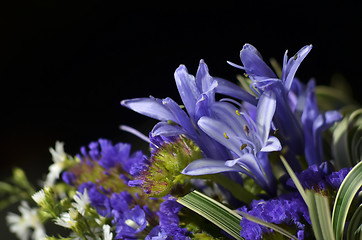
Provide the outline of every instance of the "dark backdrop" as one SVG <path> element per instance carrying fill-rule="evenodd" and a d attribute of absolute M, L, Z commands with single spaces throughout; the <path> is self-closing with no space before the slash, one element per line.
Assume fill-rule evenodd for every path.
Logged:
<path fill-rule="evenodd" d="M 180 102 L 172 74 L 179 64 L 185 64 L 193 75 L 202 57 L 208 65 L 211 75 L 232 79 L 241 71 L 228 65 L 227 59 L 240 64 L 239 53 L 243 44 L 247 42 L 257 47 L 266 59 L 274 57 L 281 62 L 285 50 L 289 49 L 290 56 L 306 44 L 313 44 L 314 48 L 302 64 L 296 76 L 305 81 L 314 76 L 318 83 L 327 84 L 334 73 L 342 73 L 353 86 L 355 97 L 361 99 L 359 82 L 361 71 L 361 21 L 359 8 L 348 2 L 320 6 L 302 1 L 280 5 L 274 2 L 267 4 L 258 3 L 222 1 L 222 5 L 198 4 L 178 1 L 166 6 L 144 5 L 140 2 L 132 6 L 112 2 L 95 0 L 65 2 L 52 0 L 29 0 L 22 3 L 14 1 L 0 7 L 1 40 L 0 49 L 1 107 L 1 141 L 0 145 L 1 181 L 9 176 L 12 167 L 17 166 L 25 168 L 33 182 L 45 174 L 51 161 L 48 150 L 57 140 L 64 141 L 66 151 L 75 155 L 81 146 L 102 137 L 117 141 L 133 142 L 136 148 L 147 148 L 146 144 L 134 137 L 117 129 L 120 124 L 126 124 L 140 129 L 146 134 L 155 122 L 120 106 L 120 101 L 127 98 L 153 96 L 163 98 L 169 96 Z"/>

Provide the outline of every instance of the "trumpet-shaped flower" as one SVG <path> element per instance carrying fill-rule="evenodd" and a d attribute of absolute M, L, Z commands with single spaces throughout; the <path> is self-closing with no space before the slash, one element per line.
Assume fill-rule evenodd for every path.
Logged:
<path fill-rule="evenodd" d="M 297 154 L 303 154 L 304 146 L 304 137 L 302 127 L 300 123 L 294 114 L 288 102 L 288 93 L 291 87 L 296 72 L 301 63 L 310 51 L 313 45 L 307 45 L 302 48 L 292 57 L 288 59 L 287 52 L 286 50 L 283 61 L 283 65 L 281 79 L 279 79 L 263 60 L 261 55 L 256 48 L 249 44 L 245 44 L 239 55 L 244 66 L 239 66 L 229 62 L 231 65 L 245 70 L 252 81 L 251 88 L 258 96 L 262 95 L 264 91 L 273 91 L 276 96 L 276 111 L 274 119 L 274 123 L 278 129 L 280 134 L 282 137 L 282 142 L 289 146 L 291 150 Z M 245 97 L 245 90 L 238 90 L 239 94 L 234 93 L 236 92 L 235 87 L 228 87 L 224 84 L 222 89 L 217 90 L 218 92 L 255 104 L 255 101 Z"/>
<path fill-rule="evenodd" d="M 196 143 L 200 148 L 205 156 L 212 158 L 219 158 L 226 159 L 229 155 L 226 149 L 203 132 L 200 129 L 197 125 L 197 121 L 204 116 L 210 116 L 210 107 L 215 101 L 215 89 L 218 83 L 209 75 L 207 66 L 202 59 L 195 77 L 189 74 L 184 64 L 177 68 L 174 75 L 176 84 L 187 113 L 174 101 L 169 98 L 162 99 L 152 98 L 139 98 L 127 100 L 123 100 L 121 104 L 139 113 L 161 121 L 155 125 L 152 131 L 152 136 L 164 136 L 169 137 L 181 135 L 185 135 Z"/>
<path fill-rule="evenodd" d="M 268 152 L 281 150 L 281 144 L 277 138 L 269 135 L 270 131 L 271 123 L 275 110 L 275 94 L 271 91 L 266 91 L 260 98 L 257 108 L 256 119 L 255 123 L 248 115 L 238 110 L 233 104 L 225 102 L 218 102 L 212 105 L 212 109 L 214 117 L 203 116 L 198 122 L 199 127 L 208 135 L 230 150 L 235 157 L 226 161 L 222 159 L 218 159 L 214 162 L 207 158 L 194 161 L 187 166 L 183 171 L 184 174 L 191 175 L 201 175 L 232 171 L 244 173 L 255 180 L 258 184 L 271 194 L 275 192 L 274 179 L 271 171 L 271 167 L 267 155 Z"/>

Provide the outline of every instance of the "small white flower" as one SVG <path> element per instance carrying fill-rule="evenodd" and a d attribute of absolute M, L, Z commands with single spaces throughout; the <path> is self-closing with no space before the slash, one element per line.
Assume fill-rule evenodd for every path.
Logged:
<path fill-rule="evenodd" d="M 32 231 L 31 238 L 35 240 L 42 239 L 46 237 L 45 229 L 38 216 L 36 208 L 30 208 L 26 201 L 22 201 L 18 209 L 21 215 L 19 215 L 12 213 L 8 213 L 6 219 L 9 225 L 10 231 L 14 233 L 19 239 L 24 240 L 28 240 Z"/>
<path fill-rule="evenodd" d="M 73 198 L 74 198 L 75 202 L 76 203 L 72 203 L 72 205 L 80 214 L 84 216 L 85 212 L 85 210 L 88 204 L 90 204 L 90 202 L 89 197 L 87 193 L 87 189 L 84 189 L 84 193 L 83 194 L 77 191 Z"/>
<path fill-rule="evenodd" d="M 75 217 L 76 219 L 77 212 L 75 209 L 71 208 L 70 207 L 69 212 L 62 213 L 57 219 L 56 218 L 55 224 L 59 225 L 63 227 L 71 229 L 76 226 L 76 222 Z"/>
<path fill-rule="evenodd" d="M 42 203 L 45 199 L 46 197 L 45 193 L 43 189 L 42 189 L 39 191 L 34 194 L 33 194 L 32 198 L 37 204 L 42 205 Z"/>
<path fill-rule="evenodd" d="M 106 224 L 104 225 L 103 226 L 103 234 L 104 240 L 112 240 L 113 238 L 113 234 L 110 230 L 110 226 Z"/>
<path fill-rule="evenodd" d="M 57 141 L 55 146 L 55 150 L 51 147 L 49 150 L 52 156 L 52 159 L 54 163 L 49 166 L 49 172 L 44 183 L 44 186 L 53 186 L 55 182 L 59 177 L 60 173 L 64 170 L 64 163 L 66 159 L 66 154 L 64 151 L 64 143 L 62 142 Z"/>

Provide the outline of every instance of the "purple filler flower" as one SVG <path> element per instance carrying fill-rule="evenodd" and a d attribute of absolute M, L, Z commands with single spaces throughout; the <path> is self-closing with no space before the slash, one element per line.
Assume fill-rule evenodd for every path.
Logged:
<path fill-rule="evenodd" d="M 259 218 L 265 221 L 276 224 L 286 224 L 295 227 L 298 239 L 304 240 L 304 232 L 305 226 L 304 222 L 306 221 L 311 224 L 309 216 L 308 209 L 305 203 L 298 193 L 293 193 L 291 194 L 286 194 L 282 195 L 277 198 L 266 201 L 262 200 L 255 200 L 251 203 L 250 210 L 245 207 L 238 209 L 241 212 L 245 212 L 251 215 Z M 262 236 L 266 236 L 274 231 L 244 218 L 240 222 L 242 229 L 240 233 L 242 237 L 248 240 L 253 240 L 262 239 Z"/>

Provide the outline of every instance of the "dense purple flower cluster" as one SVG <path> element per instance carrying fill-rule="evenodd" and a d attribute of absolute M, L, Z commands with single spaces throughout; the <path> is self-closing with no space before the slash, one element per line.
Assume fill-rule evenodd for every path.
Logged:
<path fill-rule="evenodd" d="M 93 142 L 89 144 L 89 151 L 84 147 L 81 148 L 81 154 L 77 156 L 80 160 L 80 163 L 63 173 L 63 180 L 69 184 L 77 186 L 79 192 L 84 193 L 86 188 L 90 202 L 100 215 L 111 218 L 116 232 L 116 239 L 133 239 L 138 238 L 155 239 L 170 239 L 169 236 L 176 236 L 172 239 L 186 239 L 187 230 L 179 227 L 178 211 L 183 207 L 171 197 L 167 197 L 165 201 L 161 203 L 161 199 L 149 199 L 143 195 L 142 191 L 128 186 L 129 181 L 146 167 L 147 163 L 147 159 L 140 150 L 131 154 L 131 144 L 120 143 L 113 145 L 109 140 L 101 139 L 97 142 Z M 156 148 L 161 146 L 166 141 L 172 141 L 172 138 L 153 137 L 151 146 Z M 107 184 L 112 183 L 113 180 L 119 183 L 118 188 L 113 186 L 107 188 Z M 82 182 L 84 179 L 83 175 L 90 175 L 91 180 Z"/>
<path fill-rule="evenodd" d="M 308 169 L 296 174 L 300 182 L 305 189 L 312 189 L 316 191 L 327 190 L 325 189 L 330 188 L 333 190 L 338 190 L 339 187 L 343 180 L 350 170 L 350 168 L 344 168 L 337 172 L 333 172 L 333 167 L 329 162 L 324 162 L 318 166 L 315 164 L 308 167 Z M 287 185 L 296 189 L 292 179 L 289 178 L 286 182 Z"/>
<path fill-rule="evenodd" d="M 290 226 L 297 234 L 298 239 L 303 240 L 305 232 L 304 233 L 305 226 L 306 228 L 305 222 L 311 224 L 309 216 L 308 209 L 305 203 L 298 193 L 291 193 L 282 195 L 275 199 L 265 201 L 263 200 L 254 200 L 250 206 L 250 210 L 245 206 L 239 209 L 240 212 L 244 212 L 259 218 L 265 221 L 276 224 L 285 224 Z M 273 230 L 267 228 L 256 223 L 250 221 L 245 218 L 243 218 L 240 223 L 242 228 L 241 235 L 247 240 L 254 240 L 261 239 L 262 235 L 272 234 Z"/>

